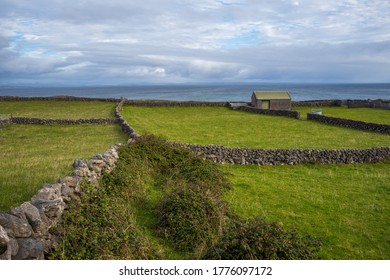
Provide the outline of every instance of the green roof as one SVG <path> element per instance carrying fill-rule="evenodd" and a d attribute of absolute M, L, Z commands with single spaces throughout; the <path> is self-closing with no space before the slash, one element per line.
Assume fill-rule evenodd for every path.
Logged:
<path fill-rule="evenodd" d="M 255 94 L 257 100 L 284 100 L 286 99 L 291 100 L 291 98 L 288 92 L 286 91 L 254 91 L 253 94 Z"/>

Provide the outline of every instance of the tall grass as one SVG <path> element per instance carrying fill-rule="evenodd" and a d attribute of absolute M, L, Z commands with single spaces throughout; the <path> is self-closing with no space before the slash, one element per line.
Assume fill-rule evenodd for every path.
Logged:
<path fill-rule="evenodd" d="M 5 210 L 12 206 L 16 206 L 24 201 L 28 201 L 44 183 L 53 183 L 59 178 L 65 176 L 71 172 L 72 164 L 75 159 L 88 158 L 98 153 L 103 152 L 113 144 L 126 141 L 125 135 L 120 130 L 119 126 L 115 125 L 86 125 L 64 126 L 54 125 L 48 126 L 22 125 L 0 126 L 0 209 Z"/>
<path fill-rule="evenodd" d="M 13 116 L 17 116 L 41 118 L 64 119 L 95 118 L 110 118 L 114 117 L 114 111 L 115 103 L 95 101 L 91 102 L 73 101 L 42 101 L 31 100 L 27 101 L 0 101 L 0 114 L 12 114 Z"/>
<path fill-rule="evenodd" d="M 285 226 L 290 228 L 295 227 L 300 231 L 313 235 L 323 240 L 323 249 L 320 256 L 325 259 L 390 259 L 390 238 L 388 232 L 390 225 L 390 166 L 387 162 L 378 164 L 340 165 L 308 165 L 261 167 L 255 166 L 221 166 L 222 170 L 231 174 L 229 177 L 233 184 L 233 191 L 227 193 L 226 198 L 234 210 L 244 217 L 262 216 L 269 220 L 281 221 Z"/>
<path fill-rule="evenodd" d="M 318 123 L 279 117 L 261 115 L 238 111 L 234 111 L 224 107 L 147 107 L 125 106 L 122 113 L 130 125 L 139 133 L 147 132 L 163 136 L 172 141 L 201 144 L 214 144 L 235 147 L 270 148 L 328 148 L 332 149 L 351 148 L 365 148 L 377 146 L 389 146 L 390 140 L 390 135 L 383 135 L 378 133 L 366 132 L 351 129 L 336 127 Z"/>

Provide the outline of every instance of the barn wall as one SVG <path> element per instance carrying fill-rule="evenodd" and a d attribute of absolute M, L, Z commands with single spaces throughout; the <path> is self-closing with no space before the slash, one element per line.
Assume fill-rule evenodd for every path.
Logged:
<path fill-rule="evenodd" d="M 291 101 L 289 100 L 270 100 L 270 110 L 290 110 L 291 108 Z"/>

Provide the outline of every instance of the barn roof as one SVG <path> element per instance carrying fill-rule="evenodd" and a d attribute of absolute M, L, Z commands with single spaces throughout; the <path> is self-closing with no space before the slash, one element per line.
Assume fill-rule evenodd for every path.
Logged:
<path fill-rule="evenodd" d="M 253 93 L 255 96 L 257 100 L 287 100 L 285 99 L 291 100 L 291 98 L 288 92 L 286 91 L 254 91 Z"/>

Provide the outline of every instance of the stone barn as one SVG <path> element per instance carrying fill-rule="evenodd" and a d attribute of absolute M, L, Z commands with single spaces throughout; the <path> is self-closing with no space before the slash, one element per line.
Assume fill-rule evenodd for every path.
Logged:
<path fill-rule="evenodd" d="M 288 92 L 286 91 L 254 91 L 251 98 L 251 106 L 256 108 L 274 110 L 290 110 L 291 108 L 291 98 Z"/>

